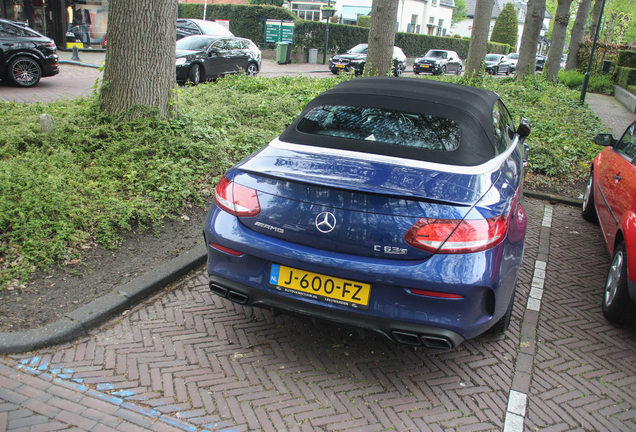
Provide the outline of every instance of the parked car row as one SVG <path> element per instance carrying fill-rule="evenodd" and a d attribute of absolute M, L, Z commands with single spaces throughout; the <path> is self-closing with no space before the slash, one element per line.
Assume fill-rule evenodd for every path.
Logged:
<path fill-rule="evenodd" d="M 357 76 L 363 73 L 366 62 L 368 48 L 368 44 L 364 43 L 355 46 L 343 54 L 339 54 L 334 56 L 329 59 L 329 68 L 334 75 L 342 72 L 354 72 Z M 401 76 L 406 67 L 406 56 L 400 47 L 394 47 L 392 60 L 393 62 L 393 75 L 397 77 Z"/>

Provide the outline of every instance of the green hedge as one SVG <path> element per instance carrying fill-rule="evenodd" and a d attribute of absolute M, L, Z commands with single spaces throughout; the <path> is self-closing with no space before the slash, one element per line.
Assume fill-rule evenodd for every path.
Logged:
<path fill-rule="evenodd" d="M 629 85 L 627 88 L 627 90 L 631 93 L 636 95 L 636 85 Z"/>
<path fill-rule="evenodd" d="M 326 22 L 310 21 L 300 19 L 288 9 L 272 6 L 252 5 L 216 4 L 208 4 L 205 17 L 210 20 L 221 19 L 230 20 L 230 29 L 236 36 L 248 38 L 261 46 L 264 42 L 264 19 L 274 19 L 295 20 L 295 25 L 293 43 L 294 47 L 301 46 L 306 49 L 315 48 L 322 52 L 324 48 Z M 395 45 L 401 47 L 408 57 L 416 57 L 424 54 L 430 49 L 444 49 L 456 51 L 462 59 L 466 59 L 470 40 L 462 38 L 445 37 L 396 32 Z M 329 30 L 328 53 L 342 53 L 360 43 L 367 43 L 369 29 L 364 27 L 330 23 Z M 200 18 L 203 14 L 203 4 L 197 4 L 179 3 L 178 16 L 182 18 Z M 510 45 L 488 42 L 488 52 L 506 54 L 510 52 Z"/>
<path fill-rule="evenodd" d="M 620 66 L 619 65 L 616 69 L 615 81 L 620 87 L 627 88 L 631 85 L 636 85 L 636 68 L 631 68 Z"/>
<path fill-rule="evenodd" d="M 636 68 L 636 51 L 630 51 L 625 50 L 619 51 L 618 60 L 618 65 L 630 68 Z"/>
<path fill-rule="evenodd" d="M 221 19 L 230 20 L 230 29 L 236 36 L 250 39 L 261 46 L 264 42 L 264 19 L 292 20 L 298 20 L 297 16 L 287 9 L 275 6 L 257 5 L 211 4 L 208 4 L 206 11 L 206 19 L 210 20 Z M 178 8 L 178 18 L 202 18 L 203 14 L 203 4 L 197 4 L 179 3 Z"/>

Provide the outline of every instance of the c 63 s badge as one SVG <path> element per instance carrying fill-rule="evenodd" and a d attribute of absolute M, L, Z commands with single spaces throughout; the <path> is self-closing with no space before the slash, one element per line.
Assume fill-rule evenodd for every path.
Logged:
<path fill-rule="evenodd" d="M 407 249 L 400 248 L 396 247 L 388 246 L 375 245 L 374 247 L 374 251 L 379 252 L 383 252 L 386 254 L 402 255 L 406 255 L 407 253 Z"/>

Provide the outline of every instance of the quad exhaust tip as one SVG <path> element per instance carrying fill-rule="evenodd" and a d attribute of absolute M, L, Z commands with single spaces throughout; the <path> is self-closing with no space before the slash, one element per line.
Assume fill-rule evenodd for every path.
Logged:
<path fill-rule="evenodd" d="M 241 304 L 243 305 L 247 304 L 249 300 L 248 296 L 239 292 L 231 290 L 215 283 L 210 283 L 210 290 L 214 293 L 221 297 L 225 298 L 235 303 Z"/>
<path fill-rule="evenodd" d="M 428 348 L 444 350 L 449 350 L 454 348 L 454 345 L 452 341 L 446 338 L 435 335 L 429 335 L 425 334 L 417 335 L 416 334 L 398 331 L 393 331 L 392 334 L 394 339 L 398 342 L 402 344 L 414 346 L 424 346 Z"/>

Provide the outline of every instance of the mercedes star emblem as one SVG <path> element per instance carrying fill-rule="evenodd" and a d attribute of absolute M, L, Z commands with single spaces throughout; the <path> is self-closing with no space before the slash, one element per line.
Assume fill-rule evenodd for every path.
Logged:
<path fill-rule="evenodd" d="M 330 212 L 321 212 L 316 218 L 315 224 L 318 230 L 323 233 L 329 233 L 335 228 L 336 224 L 336 217 Z"/>

